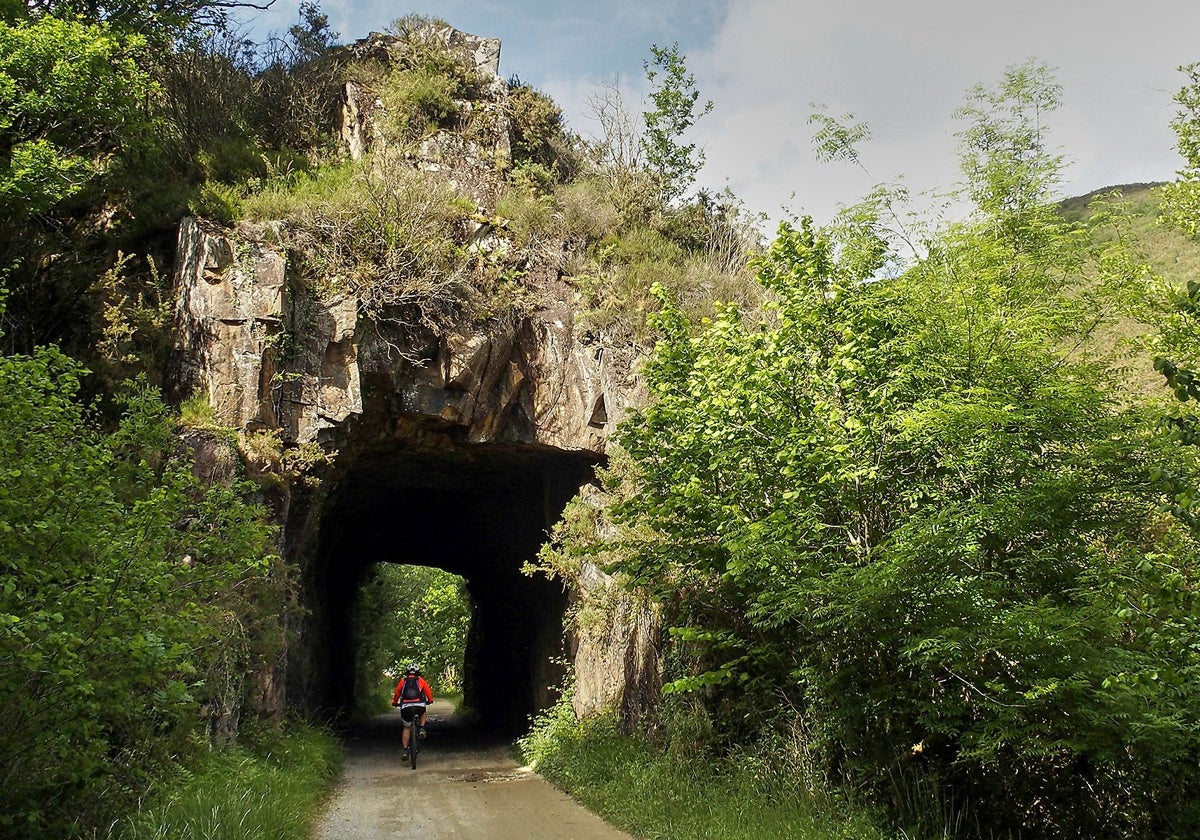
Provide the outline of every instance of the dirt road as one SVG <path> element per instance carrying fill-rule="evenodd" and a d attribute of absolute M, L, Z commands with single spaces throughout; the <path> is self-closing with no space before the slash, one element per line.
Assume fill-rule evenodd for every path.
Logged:
<path fill-rule="evenodd" d="M 351 735 L 347 743 L 343 780 L 317 830 L 320 840 L 383 840 L 392 838 L 445 840 L 631 840 L 630 836 L 609 826 L 513 759 L 509 745 L 483 742 L 456 717 L 448 705 L 436 703 L 430 708 L 427 739 L 419 757 L 416 771 L 399 762 L 400 731 L 398 714 L 382 716 Z"/>

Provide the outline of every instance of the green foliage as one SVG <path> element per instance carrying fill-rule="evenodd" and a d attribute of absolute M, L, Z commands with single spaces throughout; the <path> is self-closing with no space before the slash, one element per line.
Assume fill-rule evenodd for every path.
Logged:
<path fill-rule="evenodd" d="M 299 22 L 288 28 L 288 40 L 292 53 L 290 64 L 294 67 L 308 62 L 319 61 L 335 46 L 340 34 L 331 30 L 328 15 L 322 12 L 318 3 L 311 0 L 302 0 L 299 7 Z"/>
<path fill-rule="evenodd" d="M 430 131 L 445 127 L 460 113 L 456 99 L 459 89 L 457 80 L 433 67 L 418 67 L 411 70 L 397 70 L 388 75 L 381 85 L 381 96 L 395 139 L 405 142 L 419 141 Z"/>
<path fill-rule="evenodd" d="M 1187 83 L 1176 93 L 1175 100 L 1181 108 L 1172 123 L 1177 139 L 1177 147 L 1184 160 L 1184 165 L 1179 171 L 1179 180 L 1163 187 L 1163 214 L 1166 221 L 1182 230 L 1190 237 L 1200 236 L 1200 63 L 1179 68 L 1187 77 Z"/>
<path fill-rule="evenodd" d="M 582 166 L 581 154 L 576 150 L 576 140 L 569 133 L 564 123 L 562 111 L 550 97 L 515 78 L 509 80 L 507 104 L 511 136 L 512 158 L 515 166 L 527 162 L 539 165 L 556 174 L 564 181 L 571 181 Z"/>
<path fill-rule="evenodd" d="M 1044 116 L 1059 106 L 1062 90 L 1045 64 L 1030 62 L 1008 68 L 1000 84 L 991 89 L 978 85 L 969 91 L 968 104 L 956 111 L 956 116 L 966 121 L 968 126 L 958 135 L 961 142 L 961 167 L 966 180 L 965 191 L 978 209 L 995 223 L 1010 228 L 1005 232 L 1010 237 L 1026 223 L 1025 214 L 1051 212 L 1050 198 L 1058 181 L 1063 159 L 1046 147 Z"/>
<path fill-rule="evenodd" d="M 147 388 L 137 387 L 126 396 L 126 415 L 117 430 L 103 435 L 75 400 L 82 371 L 58 352 L 47 350 L 32 358 L 8 357 L 0 360 L 0 417 L 7 428 L 23 431 L 0 438 L 0 555 L 4 573 L 0 590 L 0 710 L 9 723 L 0 734 L 0 772 L 5 832 L 11 837 L 61 835 L 99 825 L 128 805 L 149 776 L 187 750 L 198 725 L 197 704 L 202 703 L 217 717 L 239 699 L 224 692 L 275 653 L 280 641 L 278 605 L 284 583 L 261 510 L 239 497 L 240 487 L 199 487 L 187 461 L 174 455 L 169 413 Z"/>
<path fill-rule="evenodd" d="M 470 619 L 470 603 L 464 579 L 436 568 L 383 564 L 372 567 L 360 588 L 355 613 L 357 646 L 356 671 L 356 698 L 362 712 L 373 712 L 385 709 L 400 673 L 407 663 L 418 662 L 436 693 L 458 691 L 461 687 L 467 630 Z"/>
<path fill-rule="evenodd" d="M 73 195 L 105 171 L 108 157 L 128 139 L 147 129 L 141 104 L 154 89 L 144 68 L 145 42 L 141 37 L 121 34 L 102 24 L 45 16 L 14 24 L 0 23 L 0 130 L 4 139 L 0 167 L 0 219 L 11 234 L 10 224 L 34 217 Z"/>
<path fill-rule="evenodd" d="M 370 317 L 438 328 L 448 319 L 469 310 L 478 291 L 471 283 L 472 259 L 465 249 L 466 220 L 474 213 L 474 207 L 436 175 L 401 166 L 344 166 L 269 184 L 261 193 L 245 198 L 243 205 L 248 216 L 263 218 L 289 218 L 288 245 L 298 253 L 315 289 L 321 294 L 354 293 L 363 312 Z"/>
<path fill-rule="evenodd" d="M 747 752 L 728 762 L 718 762 L 702 751 L 664 753 L 660 744 L 624 735 L 610 718 L 600 717 L 576 721 L 568 696 L 535 720 L 531 733 L 520 742 L 523 757 L 537 772 L 621 829 L 638 836 L 669 839 L 724 838 L 734 835 L 793 840 L 839 838 L 846 840 L 886 837 L 867 812 L 823 790 L 805 787 L 798 777 L 772 777 L 764 768 L 778 765 L 778 754 L 768 758 L 767 750 L 779 744 L 763 744 L 761 754 Z"/>
<path fill-rule="evenodd" d="M 374 85 L 378 90 L 393 138 L 404 143 L 416 142 L 430 132 L 456 125 L 463 114 L 461 102 L 478 97 L 483 81 L 477 70 L 462 56 L 448 47 L 443 35 L 448 31 L 446 23 L 414 15 L 395 20 L 389 29 L 403 39 L 403 48 L 394 52 L 390 58 L 390 65 Z"/>
<path fill-rule="evenodd" d="M 1188 836 L 1200 817 L 1182 791 L 1195 782 L 1200 610 L 1197 538 L 1165 509 L 1161 475 L 1195 476 L 1195 457 L 1160 445 L 1151 417 L 1110 388 L 1105 361 L 1083 355 L 1083 342 L 1134 278 L 1119 241 L 1095 253 L 1086 234 L 1044 205 L 1059 159 L 1044 150 L 1039 118 L 1054 88 L 1037 68 L 1010 71 L 998 92 L 975 89 L 963 138 L 966 191 L 980 203 L 972 222 L 948 228 L 928 244 L 928 257 L 895 274 L 878 201 L 854 208 L 829 230 L 786 225 L 754 265 L 771 301 L 758 321 L 724 306 L 696 332 L 664 290 L 652 322 L 661 338 L 644 374 L 654 400 L 623 426 L 618 439 L 638 471 L 610 509 L 617 530 L 598 547 L 621 558 L 610 566 L 664 605 L 673 624 L 674 687 L 706 697 L 718 729 L 750 721 L 753 733 L 770 719 L 733 698 L 776 696 L 800 712 L 813 753 L 828 771 L 893 792 L 902 771 L 969 808 L 982 829 L 1034 837 Z"/>
<path fill-rule="evenodd" d="M 188 209 L 194 215 L 226 225 L 231 225 L 242 216 L 242 197 L 238 188 L 217 182 L 208 182 L 201 186 L 192 201 L 189 202 Z"/>
<path fill-rule="evenodd" d="M 495 210 L 497 216 L 505 221 L 505 231 L 518 249 L 529 249 L 548 239 L 552 242 L 556 226 L 554 216 L 554 194 L 541 191 L 544 186 L 549 186 L 544 179 L 536 177 L 542 173 L 528 167 L 523 167 L 514 173 L 514 189 L 507 191 L 497 199 Z"/>
<path fill-rule="evenodd" d="M 257 7 L 253 0 L 129 0 L 102 5 L 86 0 L 28 0 L 25 5 L 28 16 L 34 18 L 53 16 L 64 20 L 75 19 L 104 23 L 119 31 L 140 33 L 162 47 L 191 29 L 226 25 L 229 10 L 245 7 Z"/>
<path fill-rule="evenodd" d="M 645 128 L 642 145 L 650 171 L 654 174 L 661 193 L 667 201 L 678 198 L 689 188 L 704 161 L 704 153 L 693 143 L 682 143 L 684 136 L 697 120 L 710 112 L 713 106 L 711 100 L 699 105 L 700 92 L 696 90 L 694 77 L 687 71 L 685 57 L 680 54 L 677 43 L 666 48 L 651 45 L 651 58 L 643 63 L 647 80 L 651 85 L 650 99 L 654 108 L 643 113 Z"/>
<path fill-rule="evenodd" d="M 172 307 L 163 292 L 167 284 L 161 279 L 154 259 L 146 258 L 144 271 L 135 270 L 140 262 L 118 251 L 115 263 L 93 287 L 94 296 L 100 304 L 103 324 L 95 347 L 96 361 L 93 377 L 109 391 L 116 391 L 124 381 L 143 375 L 153 384 L 157 381 L 154 377 L 166 368 L 173 341 L 173 317 Z"/>
<path fill-rule="evenodd" d="M 330 733 L 302 725 L 290 725 L 280 733 L 266 728 L 248 732 L 238 747 L 227 751 L 201 751 L 171 777 L 154 786 L 135 814 L 123 816 L 106 836 L 112 840 L 210 840 L 221 837 L 233 840 L 270 840 L 274 838 L 307 836 L 337 777 L 340 764 L 340 745 Z"/>
<path fill-rule="evenodd" d="M 1164 413 L 1164 425 L 1174 443 L 1193 451 L 1200 443 L 1200 420 L 1193 409 L 1200 397 L 1199 376 L 1200 362 L 1195 349 L 1200 330 L 1200 283 L 1189 277 L 1184 281 L 1160 287 L 1153 301 L 1158 329 L 1155 345 L 1154 369 L 1160 374 L 1178 402 Z M 1181 68 L 1188 76 L 1188 82 L 1175 97 L 1182 109 L 1172 123 L 1185 164 L 1176 183 L 1165 186 L 1162 191 L 1162 220 L 1195 240 L 1200 229 L 1200 65 Z M 1195 509 L 1200 496 L 1194 480 L 1175 471 L 1165 470 L 1158 474 L 1164 490 L 1171 495 L 1175 511 L 1200 531 Z"/>

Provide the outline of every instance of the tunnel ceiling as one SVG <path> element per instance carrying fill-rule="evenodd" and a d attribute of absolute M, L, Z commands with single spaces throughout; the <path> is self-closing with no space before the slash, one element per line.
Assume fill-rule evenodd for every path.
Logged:
<path fill-rule="evenodd" d="M 351 565 L 389 562 L 436 566 L 469 578 L 503 567 L 514 568 L 530 558 L 530 545 L 540 545 L 565 505 L 583 483 L 591 479 L 595 456 L 534 447 L 481 446 L 449 450 L 375 452 L 359 457 L 340 477 L 324 517 L 323 531 L 328 551 L 340 556 Z"/>

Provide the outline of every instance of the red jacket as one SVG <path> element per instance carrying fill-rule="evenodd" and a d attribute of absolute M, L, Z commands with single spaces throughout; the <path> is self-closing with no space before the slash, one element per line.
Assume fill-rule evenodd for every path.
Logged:
<path fill-rule="evenodd" d="M 400 696 L 407 678 L 407 675 L 400 679 L 396 687 L 392 702 L 393 706 L 398 703 L 407 704 L 423 702 L 428 703 L 433 703 L 433 698 L 432 693 L 429 685 L 423 677 L 418 676 L 418 686 L 422 694 L 424 699 L 408 700 L 402 700 Z"/>

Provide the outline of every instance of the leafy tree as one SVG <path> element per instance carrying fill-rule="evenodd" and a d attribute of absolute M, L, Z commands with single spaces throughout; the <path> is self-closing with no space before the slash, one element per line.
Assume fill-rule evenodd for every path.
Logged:
<path fill-rule="evenodd" d="M 1163 467 L 1194 475 L 1195 460 L 1160 445 L 1149 417 L 1110 388 L 1104 362 L 1080 351 L 1110 292 L 1128 283 L 1124 259 L 1088 251 L 1087 237 L 1044 207 L 1060 159 L 1044 148 L 1041 118 L 1055 88 L 1042 68 L 1012 68 L 996 90 L 975 89 L 962 136 L 966 191 L 979 202 L 977 215 L 931 240 L 927 256 L 896 277 L 882 273 L 890 258 L 880 219 L 855 207 L 832 229 L 786 225 L 756 267 L 774 300 L 763 323 L 748 322 L 730 306 L 694 333 L 665 295 L 655 323 L 663 337 L 645 376 L 655 400 L 623 427 L 619 439 L 637 471 L 611 512 L 621 529 L 602 548 L 622 557 L 613 566 L 669 607 L 676 642 L 693 664 L 666 688 L 710 692 L 713 713 L 754 717 L 738 696 L 782 697 L 798 714 L 829 771 L 882 787 L 901 773 L 928 775 L 972 808 L 981 830 L 1020 831 L 1025 836 L 1186 836 L 1200 818 L 1183 793 L 1194 782 L 1196 726 L 1200 721 L 1197 546 L 1192 531 L 1167 513 L 1152 471 Z"/>
<path fill-rule="evenodd" d="M 130 135 L 146 129 L 141 105 L 153 87 L 143 67 L 145 43 L 142 37 L 122 35 L 103 25 L 44 17 L 11 25 L 0 23 L 0 218 L 8 224 L 26 222 L 82 189 L 89 181 L 103 173 L 106 162 Z"/>
<path fill-rule="evenodd" d="M 175 449 L 168 409 L 143 386 L 125 397 L 126 415 L 117 430 L 104 434 L 77 400 L 82 370 L 59 352 L 47 349 L 32 357 L 0 357 L 0 419 L 12 433 L 0 437 L 0 677 L 0 713 L 7 722 L 0 734 L 0 820 L 6 837 L 84 836 L 132 806 L 147 780 L 197 744 L 198 725 L 222 726 L 239 709 L 244 676 L 275 655 L 279 639 L 280 572 L 262 510 L 243 501 L 240 486 L 201 487 Z"/>
<path fill-rule="evenodd" d="M 321 11 L 319 3 L 312 0 L 302 0 L 299 11 L 300 21 L 289 28 L 287 41 L 292 48 L 294 57 L 292 63 L 297 64 L 320 59 L 336 45 L 340 34 L 331 30 L 328 15 Z"/>
<path fill-rule="evenodd" d="M 250 0 L 114 0 L 102 3 L 95 0 L 25 0 L 25 13 L 31 19 L 54 17 L 64 20 L 74 19 L 88 22 L 108 24 L 118 31 L 140 33 L 162 47 L 168 45 L 171 39 L 193 27 L 225 27 L 229 10 L 246 9 L 266 10 L 275 0 L 265 0 L 261 3 Z"/>
<path fill-rule="evenodd" d="M 643 112 L 645 130 L 641 142 L 647 164 L 656 177 L 663 196 L 669 201 L 679 197 L 690 187 L 704 162 L 704 152 L 693 143 L 683 143 L 683 137 L 698 119 L 709 113 L 713 106 L 711 100 L 699 105 L 700 92 L 695 88 L 695 78 L 687 71 L 685 59 L 676 43 L 667 48 L 651 45 L 651 58 L 643 62 L 646 77 L 652 86 L 649 97 L 654 109 Z"/>
<path fill-rule="evenodd" d="M 1180 68 L 1187 78 L 1185 85 L 1176 93 L 1175 100 L 1181 108 L 1172 123 L 1177 139 L 1177 147 L 1184 161 L 1184 165 L 1179 171 L 1179 180 L 1164 187 L 1162 191 L 1164 216 L 1168 222 L 1175 225 L 1192 237 L 1200 236 L 1200 62 Z"/>
<path fill-rule="evenodd" d="M 1194 403 L 1200 400 L 1200 362 L 1196 350 L 1200 335 L 1200 282 L 1190 279 L 1183 288 L 1163 286 L 1147 301 L 1149 312 L 1145 317 L 1158 325 L 1154 364 L 1178 403 L 1165 413 L 1164 422 L 1176 444 L 1190 448 L 1200 445 L 1200 419 L 1194 409 Z M 1162 219 L 1194 239 L 1200 236 L 1200 63 L 1180 68 L 1187 76 L 1187 82 L 1174 97 L 1181 108 L 1172 123 L 1184 164 L 1177 181 L 1162 188 Z M 1165 490 L 1172 494 L 1176 512 L 1200 528 L 1194 509 L 1200 497 L 1195 485 L 1184 476 L 1161 470 L 1158 475 Z"/>
<path fill-rule="evenodd" d="M 4 266 L 3 280 L 11 294 L 4 333 L 9 346 L 27 350 L 39 343 L 64 338 L 68 332 L 90 322 L 90 314 L 79 294 L 108 267 L 91 250 L 103 229 L 89 210 L 114 199 L 113 178 L 126 151 L 146 146 L 152 121 L 144 106 L 156 89 L 145 68 L 148 46 L 141 35 L 123 34 L 107 25 L 47 16 L 0 25 L 0 265 Z"/>

